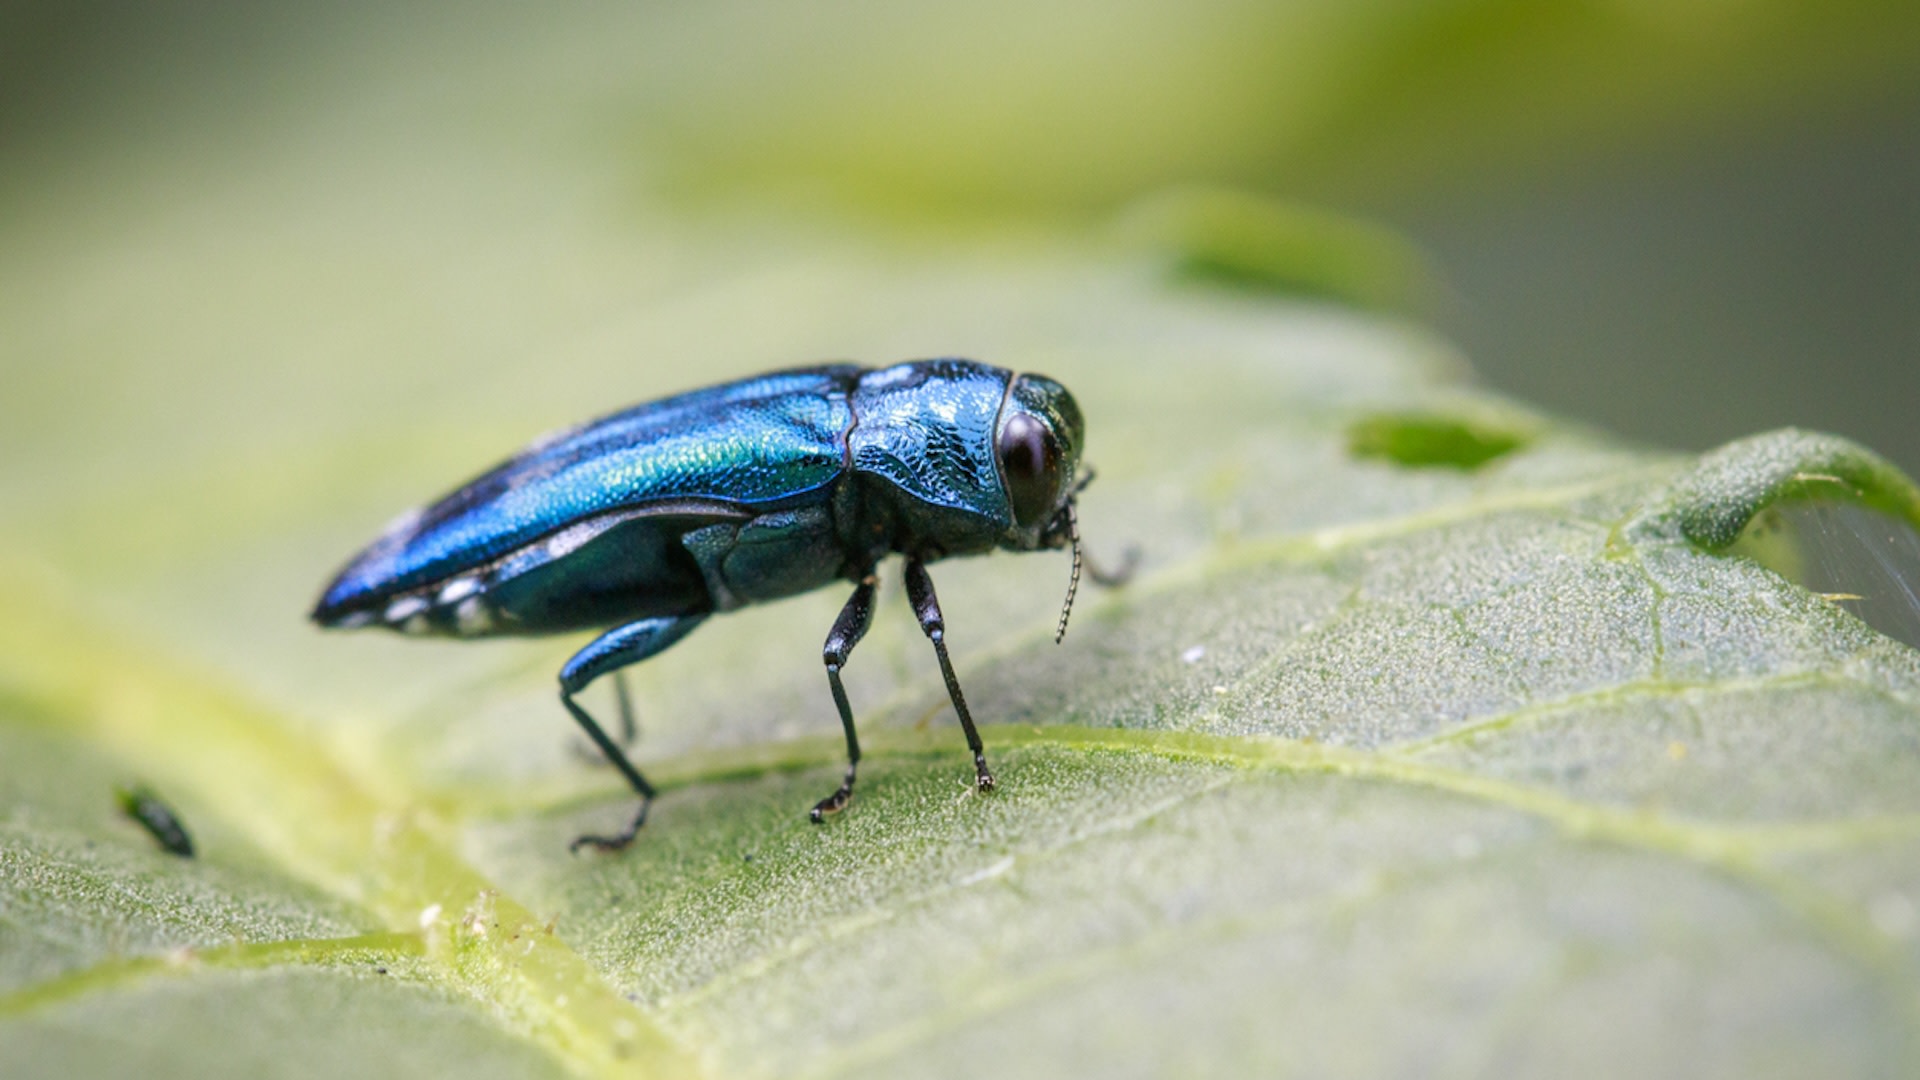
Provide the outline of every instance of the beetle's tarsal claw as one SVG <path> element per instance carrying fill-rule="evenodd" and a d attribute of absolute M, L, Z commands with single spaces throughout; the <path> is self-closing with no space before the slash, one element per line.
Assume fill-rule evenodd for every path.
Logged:
<path fill-rule="evenodd" d="M 603 852 L 617 852 L 623 850 L 631 844 L 645 823 L 650 806 L 650 800 L 643 802 L 630 824 L 622 833 L 612 836 L 593 834 L 586 834 L 576 837 L 569 845 L 569 852 L 577 854 L 582 847 L 590 847 Z"/>
<path fill-rule="evenodd" d="M 1078 530 L 1075 502 L 1070 498 L 1064 506 L 1072 555 L 1072 566 L 1069 585 L 1056 631 L 1056 645 L 1063 641 L 1082 571 L 1082 554 Z"/>
<path fill-rule="evenodd" d="M 977 754 L 975 758 L 976 770 L 976 788 L 981 792 L 989 792 L 994 790 L 996 785 L 995 779 L 988 768 L 983 754 Z"/>
<path fill-rule="evenodd" d="M 816 824 L 823 823 L 826 817 L 839 813 L 851 802 L 855 774 L 854 767 L 849 766 L 845 779 L 836 792 L 818 802 L 809 813 L 810 820 Z"/>

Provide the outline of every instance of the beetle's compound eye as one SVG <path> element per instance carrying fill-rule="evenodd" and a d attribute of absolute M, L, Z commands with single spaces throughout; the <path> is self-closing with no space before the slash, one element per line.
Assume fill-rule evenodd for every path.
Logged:
<path fill-rule="evenodd" d="M 1045 522 L 1054 512 L 1060 489 L 1061 452 L 1058 443 L 1044 423 L 1029 413 L 1018 412 L 1007 418 L 996 438 L 996 456 L 1016 522 L 1023 527 L 1031 527 Z"/>

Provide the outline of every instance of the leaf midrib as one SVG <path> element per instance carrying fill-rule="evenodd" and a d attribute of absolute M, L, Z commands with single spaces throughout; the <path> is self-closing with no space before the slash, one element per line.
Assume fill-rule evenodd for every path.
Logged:
<path fill-rule="evenodd" d="M 699 1076 L 695 1059 L 663 1032 L 649 1013 L 623 998 L 544 921 L 452 852 L 441 829 L 408 807 L 381 798 L 319 747 L 211 676 L 193 674 L 103 630 L 15 564 L 0 563 L 0 578 L 10 601 L 0 612 L 0 684 L 35 705 L 29 714 L 82 733 L 173 790 L 189 790 L 290 874 L 366 911 L 390 932 L 423 934 L 426 957 L 446 979 L 581 1076 Z M 474 913 L 486 916 L 477 926 L 460 922 Z"/>

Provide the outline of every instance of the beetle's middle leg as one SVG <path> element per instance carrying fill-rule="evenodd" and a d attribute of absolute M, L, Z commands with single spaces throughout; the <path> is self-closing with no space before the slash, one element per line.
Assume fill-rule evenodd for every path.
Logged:
<path fill-rule="evenodd" d="M 620 772 L 641 800 L 640 808 L 626 829 L 612 836 L 589 834 L 577 837 L 570 846 L 571 851 L 587 845 L 604 850 L 618 850 L 628 845 L 643 825 L 655 792 L 622 749 L 573 698 L 598 676 L 610 673 L 645 659 L 671 646 L 706 618 L 705 613 L 640 620 L 610 630 L 577 652 L 559 672 L 560 701 L 606 758 Z M 627 700 L 622 694 L 623 711 Z"/>
<path fill-rule="evenodd" d="M 934 646 L 950 697 L 962 726 L 968 745 L 974 756 L 977 788 L 982 791 L 992 790 L 996 783 L 985 761 L 983 745 L 972 719 L 950 661 L 944 637 L 944 621 L 933 585 L 922 561 L 916 557 L 909 557 L 906 567 L 906 583 L 908 596 L 922 628 Z"/>
<path fill-rule="evenodd" d="M 861 754 L 852 713 L 840 674 L 852 651 L 868 630 L 873 612 L 876 578 L 870 570 L 864 576 L 834 622 L 823 648 L 823 656 L 834 701 L 842 722 L 847 744 L 848 762 L 843 781 L 836 792 L 817 803 L 809 813 L 815 823 L 844 808 L 850 800 Z"/>

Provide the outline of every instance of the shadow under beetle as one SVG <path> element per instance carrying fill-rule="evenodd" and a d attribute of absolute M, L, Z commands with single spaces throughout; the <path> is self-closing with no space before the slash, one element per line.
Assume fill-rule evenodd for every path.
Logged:
<path fill-rule="evenodd" d="M 874 369 L 838 364 L 770 373 L 650 402 L 547 437 L 427 507 L 404 515 L 338 573 L 311 614 L 326 627 L 382 626 L 408 634 L 465 637 L 551 633 L 611 627 L 572 657 L 559 672 L 560 702 L 641 798 L 639 810 L 622 833 L 579 836 L 572 847 L 624 848 L 644 824 L 654 791 L 620 747 L 574 699 L 591 681 L 667 649 L 712 614 L 808 591 L 839 579 L 856 583 L 824 642 L 823 659 L 847 743 L 848 763 L 842 785 L 811 810 L 815 822 L 843 808 L 851 797 L 861 750 L 840 672 L 872 620 L 877 563 L 893 551 L 905 555 L 907 595 L 934 649 L 984 791 L 995 784 L 948 655 L 943 619 L 926 564 L 949 556 L 1073 547 L 1073 569 L 1055 640 L 1063 636 L 1081 568 L 1074 499 L 1093 477 L 1076 475 L 1085 426 L 1069 391 L 1053 380 L 965 360 L 940 358 Z M 632 715 L 621 683 L 623 735 L 632 738 Z M 1102 583 L 1118 584 L 1121 575 L 1093 574 Z"/>

